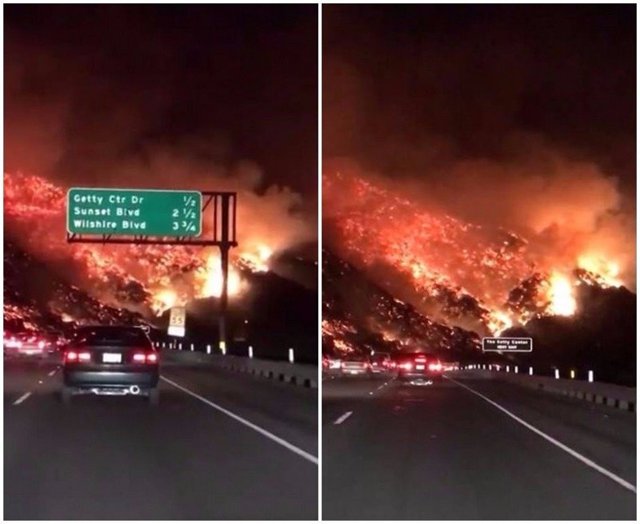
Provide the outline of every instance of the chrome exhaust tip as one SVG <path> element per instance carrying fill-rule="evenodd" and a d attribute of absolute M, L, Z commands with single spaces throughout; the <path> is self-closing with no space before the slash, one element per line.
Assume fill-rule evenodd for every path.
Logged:
<path fill-rule="evenodd" d="M 140 388 L 136 385 L 129 387 L 129 392 L 134 395 L 138 395 L 140 392 Z"/>

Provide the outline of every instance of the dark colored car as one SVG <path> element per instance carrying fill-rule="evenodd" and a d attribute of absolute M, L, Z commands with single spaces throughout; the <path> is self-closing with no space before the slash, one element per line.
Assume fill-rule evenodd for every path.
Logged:
<path fill-rule="evenodd" d="M 405 353 L 397 356 L 395 368 L 399 379 L 418 384 L 431 383 L 437 380 L 441 379 L 444 367 L 438 358 L 431 354 L 423 352 Z"/>
<path fill-rule="evenodd" d="M 144 330 L 136 327 L 120 326 L 93 326 L 79 328 L 71 342 L 65 348 L 63 354 L 63 380 L 62 399 L 65 404 L 70 403 L 72 396 L 78 394 L 119 395 L 145 395 L 153 406 L 159 403 L 159 355 Z"/>
<path fill-rule="evenodd" d="M 378 373 L 388 373 L 391 367 L 390 364 L 390 358 L 389 354 L 383 353 L 376 353 L 375 355 L 371 356 L 370 361 L 371 369 L 371 373 L 377 374 Z"/>

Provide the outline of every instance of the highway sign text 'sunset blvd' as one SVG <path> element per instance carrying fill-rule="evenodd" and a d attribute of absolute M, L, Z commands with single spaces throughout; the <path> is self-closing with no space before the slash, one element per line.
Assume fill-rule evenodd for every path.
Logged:
<path fill-rule="evenodd" d="M 132 235 L 155 236 L 200 236 L 202 228 L 202 196 L 200 192 L 193 191 L 116 189 L 72 188 L 67 193 L 67 231 L 72 234 Z"/>

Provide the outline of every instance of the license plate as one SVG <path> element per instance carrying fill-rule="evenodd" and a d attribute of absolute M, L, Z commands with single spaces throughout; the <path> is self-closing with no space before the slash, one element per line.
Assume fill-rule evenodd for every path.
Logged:
<path fill-rule="evenodd" d="M 105 363 L 121 363 L 122 359 L 122 355 L 119 353 L 103 353 L 103 357 L 102 361 Z"/>
<path fill-rule="evenodd" d="M 416 370 L 424 370 L 425 368 L 425 366 L 423 365 L 416 365 Z"/>

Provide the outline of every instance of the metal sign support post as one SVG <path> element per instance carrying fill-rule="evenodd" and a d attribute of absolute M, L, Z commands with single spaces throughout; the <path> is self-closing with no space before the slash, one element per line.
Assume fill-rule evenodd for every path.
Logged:
<path fill-rule="evenodd" d="M 228 305 L 228 288 L 229 252 L 232 247 L 237 247 L 236 228 L 237 192 L 227 192 L 201 191 L 203 198 L 202 212 L 203 222 L 207 211 L 211 212 L 211 216 L 213 228 L 210 236 L 203 231 L 200 237 L 191 237 L 130 235 L 98 234 L 91 235 L 67 232 L 67 243 L 119 244 L 140 245 L 175 245 L 201 247 L 217 246 L 220 250 L 220 258 L 222 278 L 222 286 L 219 311 L 219 347 L 224 346 L 226 351 L 226 320 Z"/>
<path fill-rule="evenodd" d="M 220 256 L 222 275 L 222 287 L 220 301 L 219 328 L 219 339 L 220 345 L 224 345 L 226 353 L 226 313 L 228 305 L 228 279 L 229 239 L 229 210 L 230 200 L 227 194 L 221 201 L 221 225 L 222 241 L 220 244 Z M 234 203 L 233 237 L 235 238 L 235 201 Z"/>

